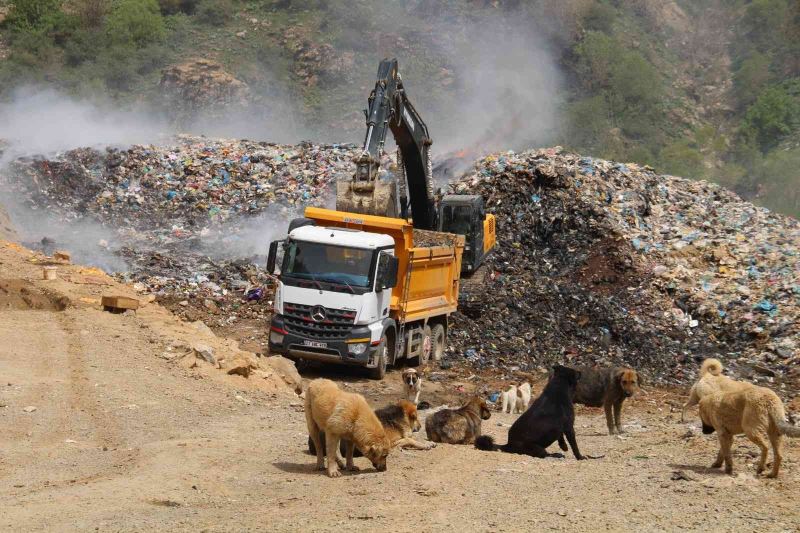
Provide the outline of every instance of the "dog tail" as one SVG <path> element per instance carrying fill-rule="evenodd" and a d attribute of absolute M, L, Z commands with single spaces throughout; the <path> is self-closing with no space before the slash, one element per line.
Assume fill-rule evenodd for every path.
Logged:
<path fill-rule="evenodd" d="M 481 435 L 475 439 L 475 448 L 485 451 L 497 451 L 501 449 L 496 445 L 492 436 L 486 435 Z"/>
<path fill-rule="evenodd" d="M 720 375 L 722 373 L 723 367 L 722 363 L 717 359 L 713 358 L 709 358 L 704 360 L 701 366 L 700 373 L 701 378 L 708 373 L 709 374 L 716 376 Z"/>
<path fill-rule="evenodd" d="M 785 422 L 781 421 L 776 421 L 776 425 L 781 434 L 788 437 L 793 438 L 800 438 L 800 427 L 794 426 Z"/>
<path fill-rule="evenodd" d="M 771 421 L 782 435 L 792 438 L 800 438 L 800 428 L 785 422 L 785 411 L 782 403 L 777 396 L 770 402 L 768 410 Z"/>

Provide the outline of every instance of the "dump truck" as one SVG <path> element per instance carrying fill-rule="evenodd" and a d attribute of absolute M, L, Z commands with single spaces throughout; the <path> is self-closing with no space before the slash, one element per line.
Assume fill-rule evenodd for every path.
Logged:
<path fill-rule="evenodd" d="M 269 338 L 269 351 L 296 360 L 310 360 L 367 367 L 372 378 L 382 379 L 388 366 L 404 358 L 418 364 L 440 359 L 445 349 L 449 315 L 457 309 L 464 239 L 462 235 L 416 230 L 408 220 L 308 207 L 303 217 L 291 221 L 286 239 L 273 241 L 270 245 L 267 268 L 273 275 L 280 264 Z"/>

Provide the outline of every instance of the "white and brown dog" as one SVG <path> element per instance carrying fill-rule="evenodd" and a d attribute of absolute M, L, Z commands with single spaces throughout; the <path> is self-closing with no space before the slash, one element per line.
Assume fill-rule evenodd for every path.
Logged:
<path fill-rule="evenodd" d="M 404 384 L 405 396 L 406 399 L 416 405 L 418 405 L 422 387 L 422 378 L 414 368 L 406 368 L 402 374 L 402 379 Z"/>

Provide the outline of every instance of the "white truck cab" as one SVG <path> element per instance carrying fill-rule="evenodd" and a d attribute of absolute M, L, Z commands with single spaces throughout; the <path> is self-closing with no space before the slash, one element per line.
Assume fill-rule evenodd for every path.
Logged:
<path fill-rule="evenodd" d="M 296 358 L 358 365 L 385 370 L 386 339 L 384 333 L 389 321 L 392 290 L 396 283 L 397 265 L 394 256 L 395 240 L 388 235 L 341 228 L 303 225 L 291 230 L 282 245 L 283 253 L 274 304 L 274 315 L 271 326 L 269 342 L 270 351 Z"/>

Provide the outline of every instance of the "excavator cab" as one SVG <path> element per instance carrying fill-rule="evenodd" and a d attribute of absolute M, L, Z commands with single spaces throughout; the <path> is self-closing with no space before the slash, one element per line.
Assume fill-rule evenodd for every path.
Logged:
<path fill-rule="evenodd" d="M 462 259 L 462 273 L 468 275 L 478 270 L 489 251 L 494 247 L 496 241 L 495 218 L 493 214 L 486 215 L 482 196 L 477 195 L 445 195 L 441 201 L 439 207 L 439 231 L 456 234 L 463 235 L 466 241 Z"/>

